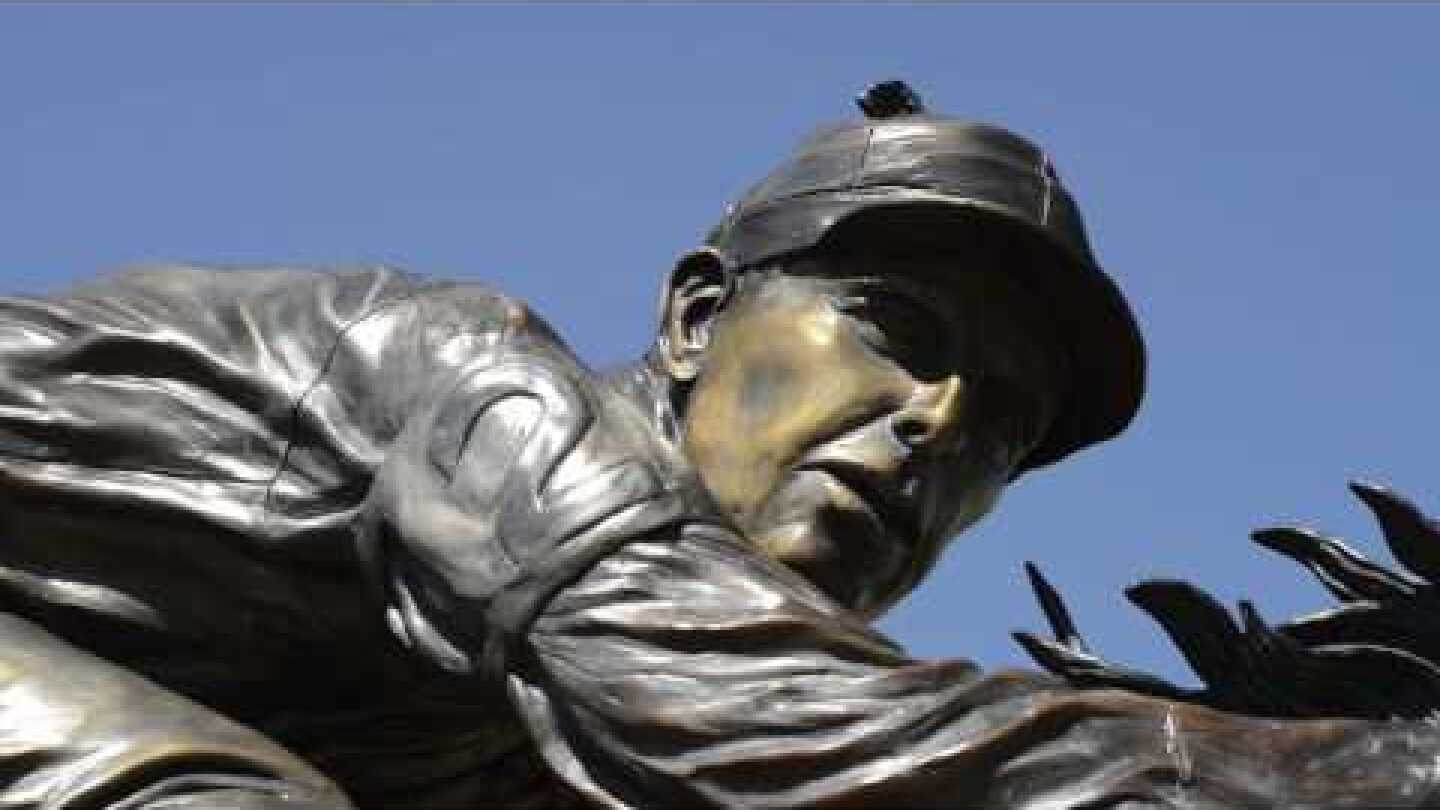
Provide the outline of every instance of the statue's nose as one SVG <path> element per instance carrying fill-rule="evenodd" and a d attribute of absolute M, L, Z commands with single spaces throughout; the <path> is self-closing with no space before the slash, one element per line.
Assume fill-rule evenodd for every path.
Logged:
<path fill-rule="evenodd" d="M 953 432 L 963 415 L 965 384 L 959 376 L 952 375 L 941 380 L 919 383 L 911 397 L 892 417 L 892 429 L 896 438 L 913 449 L 929 445 Z"/>

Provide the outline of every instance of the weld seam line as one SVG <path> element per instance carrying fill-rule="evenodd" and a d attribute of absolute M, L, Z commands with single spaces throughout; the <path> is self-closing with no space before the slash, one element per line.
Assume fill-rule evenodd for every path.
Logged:
<path fill-rule="evenodd" d="M 1040 222 L 1042 226 L 1048 225 L 1048 218 L 1050 213 L 1053 188 L 1053 168 L 1048 153 L 1042 152 L 1042 159 L 1040 170 L 1043 186 L 1043 195 L 1040 216 Z"/>
<path fill-rule="evenodd" d="M 342 327 L 319 370 L 305 389 L 296 399 L 290 410 L 290 423 L 285 445 L 274 473 L 267 484 L 262 499 L 262 522 L 272 514 L 273 493 L 288 465 L 291 453 L 296 441 L 303 404 L 326 378 L 338 355 L 339 349 L 348 333 L 365 321 L 391 308 L 414 300 L 418 292 L 418 288 L 414 281 L 406 277 L 408 288 L 404 294 L 378 305 L 351 320 Z"/>

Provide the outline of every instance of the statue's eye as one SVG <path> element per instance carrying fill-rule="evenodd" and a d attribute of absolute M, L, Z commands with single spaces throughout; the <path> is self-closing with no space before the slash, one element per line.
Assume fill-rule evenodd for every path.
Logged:
<path fill-rule="evenodd" d="M 947 331 L 943 319 L 929 306 L 903 293 L 881 289 L 868 289 L 857 294 L 840 297 L 836 301 L 837 307 L 849 316 L 866 342 L 878 351 L 903 366 L 911 373 L 920 379 L 937 379 L 947 375 L 945 361 L 954 336 Z"/>

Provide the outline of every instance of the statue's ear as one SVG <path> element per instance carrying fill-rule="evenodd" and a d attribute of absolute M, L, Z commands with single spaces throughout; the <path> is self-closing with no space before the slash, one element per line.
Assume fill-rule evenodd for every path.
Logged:
<path fill-rule="evenodd" d="M 667 372 L 673 379 L 687 382 L 693 380 L 699 371 L 702 358 L 709 344 L 712 327 L 717 317 L 729 301 L 735 286 L 735 273 L 726 257 L 713 247 L 702 247 L 687 253 L 678 260 L 670 276 L 661 304 L 660 330 L 656 343 Z"/>

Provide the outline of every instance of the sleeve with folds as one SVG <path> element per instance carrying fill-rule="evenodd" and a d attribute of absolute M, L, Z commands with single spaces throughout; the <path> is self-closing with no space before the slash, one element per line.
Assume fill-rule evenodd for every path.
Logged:
<path fill-rule="evenodd" d="M 757 553 L 715 516 L 699 484 L 643 419 L 548 337 L 514 333 L 461 368 L 446 389 L 413 415 L 380 469 L 368 500 L 362 548 L 387 598 L 393 631 L 417 654 L 487 696 L 502 688 L 552 774 L 599 807 L 1054 807 L 1427 806 L 1434 803 L 1440 735 L 1432 724 L 1251 718 L 1118 690 L 1079 691 L 1032 672 L 983 673 L 966 661 L 918 662 L 793 573 Z"/>
<path fill-rule="evenodd" d="M 1434 806 L 1440 736 L 1432 724 L 1343 720 L 1281 720 L 1240 716 L 1115 690 L 1079 692 L 1029 672 L 981 673 L 964 661 L 913 661 L 791 574 L 753 555 L 724 530 L 692 525 L 676 538 L 638 540 L 603 560 L 553 600 L 530 629 L 527 656 L 510 677 L 510 692 L 551 767 L 596 804 L 609 807 L 1231 807 Z"/>

